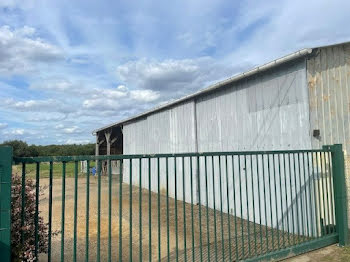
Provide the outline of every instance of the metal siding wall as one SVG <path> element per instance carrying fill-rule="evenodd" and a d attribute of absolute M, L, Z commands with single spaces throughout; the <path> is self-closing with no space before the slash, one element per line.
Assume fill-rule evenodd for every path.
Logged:
<path fill-rule="evenodd" d="M 312 137 L 312 147 L 316 149 L 320 148 L 324 145 L 329 145 L 339 143 L 343 144 L 345 157 L 347 189 L 350 193 L 350 100 L 350 44 L 343 44 L 319 49 L 315 56 L 311 58 L 307 61 L 307 72 L 310 106 L 310 118 L 311 130 L 320 129 L 320 138 L 316 138 Z M 350 195 L 348 192 L 348 217 L 350 220 Z"/>
<path fill-rule="evenodd" d="M 123 127 L 124 154 L 140 154 L 170 153 L 195 152 L 194 105 L 193 101 L 176 106 L 176 107 L 150 115 L 145 119 L 127 124 Z M 176 166 L 177 172 L 177 195 L 179 200 L 183 200 L 183 184 L 182 175 L 183 169 L 181 159 L 177 159 Z M 174 158 L 169 158 L 168 166 L 169 174 L 169 196 L 174 197 L 175 193 L 174 185 L 175 181 L 174 170 Z M 152 158 L 151 165 L 151 190 L 157 193 L 158 187 L 158 180 L 157 160 Z M 184 167 L 185 169 L 185 197 L 186 202 L 190 202 L 190 175 L 189 160 L 186 158 Z M 165 159 L 160 159 L 160 191 L 165 193 L 166 187 L 166 168 Z M 143 160 L 142 165 L 142 187 L 149 188 L 148 173 L 148 160 Z M 139 165 L 138 161 L 133 161 L 133 184 L 139 185 Z M 193 161 L 193 188 L 194 200 L 196 203 L 196 161 Z M 129 162 L 125 161 L 124 168 L 123 181 L 129 184 Z"/>
<path fill-rule="evenodd" d="M 305 59 L 301 59 L 293 64 L 289 64 L 259 75 L 199 99 L 196 104 L 198 147 L 199 152 L 214 151 L 236 151 L 269 150 L 311 148 L 309 116 L 308 93 L 306 83 Z M 248 158 L 246 169 L 241 162 L 242 179 L 241 184 L 236 177 L 234 186 L 232 178 L 232 164 L 228 164 L 229 187 L 231 191 L 229 195 L 230 200 L 233 204 L 233 197 L 232 188 L 235 187 L 237 193 L 240 185 L 244 186 L 241 199 L 236 197 L 236 205 L 246 203 L 246 178 L 248 182 L 248 200 L 253 198 L 252 179 L 261 183 L 262 175 L 261 167 L 259 174 L 252 175 Z M 257 222 L 261 218 L 263 224 L 276 227 L 277 221 L 281 219 L 281 214 L 286 212 L 288 208 L 301 208 L 291 203 L 284 203 L 282 210 L 278 208 L 278 213 L 274 213 L 272 220 L 263 213 L 260 218 L 256 206 L 254 211 L 251 204 L 242 210 L 236 210 L 237 216 L 252 220 L 255 212 Z M 215 189 L 215 206 L 217 210 L 220 205 L 218 158 L 214 160 L 214 178 L 212 174 L 212 162 L 208 161 L 207 175 L 209 184 L 215 187 L 209 189 L 208 203 L 210 208 L 214 208 L 213 191 Z M 269 202 L 271 197 L 272 209 L 268 204 L 266 213 L 275 212 L 276 198 L 274 191 L 270 192 L 269 188 L 275 189 L 275 183 L 271 177 L 270 188 L 265 180 L 266 195 Z M 205 172 L 202 162 L 200 168 L 201 181 L 200 190 L 201 198 L 205 200 L 205 188 L 203 176 Z M 226 188 L 226 171 L 222 169 L 222 188 Z M 224 211 L 227 212 L 227 198 L 223 192 L 222 198 Z M 261 191 L 259 196 L 256 190 L 254 191 L 254 200 L 265 199 Z M 235 168 L 235 177 L 238 173 L 238 157 L 233 160 Z M 295 185 L 293 180 L 291 185 L 287 185 L 286 190 L 290 191 L 291 186 L 295 191 Z M 297 189 L 294 198 L 298 198 L 301 190 Z M 303 186 L 304 181 L 299 181 L 298 188 Z M 276 172 L 276 176 L 283 176 L 283 172 Z M 265 169 L 267 169 L 267 160 L 265 160 Z M 231 207 L 230 213 L 234 213 Z"/>

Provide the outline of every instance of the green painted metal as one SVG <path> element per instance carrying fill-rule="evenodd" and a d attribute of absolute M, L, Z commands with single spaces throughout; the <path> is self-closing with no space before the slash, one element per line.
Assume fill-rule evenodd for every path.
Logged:
<path fill-rule="evenodd" d="M 160 207 L 160 195 L 161 197 L 160 190 L 160 158 L 157 158 L 157 178 L 158 192 L 157 196 L 158 206 L 158 242 L 158 261 L 161 261 L 161 224 Z M 141 186 L 140 187 L 141 189 Z"/>
<path fill-rule="evenodd" d="M 149 261 L 152 261 L 152 236 L 151 231 L 152 233 L 151 225 L 152 221 L 151 220 L 152 209 L 151 204 L 151 158 L 149 158 L 148 161 L 148 178 L 149 184 L 148 182 L 149 188 L 148 186 L 149 193 L 148 191 L 149 200 L 148 198 L 149 216 Z"/>
<path fill-rule="evenodd" d="M 142 261 L 142 160 L 140 157 L 139 162 L 139 199 L 139 249 L 140 247 L 139 254 L 139 261 Z"/>
<path fill-rule="evenodd" d="M 77 230 L 79 180 L 78 175 L 78 161 L 87 159 L 86 190 L 86 219 L 85 260 L 89 262 L 89 249 L 96 248 L 96 261 L 105 257 L 112 262 L 112 205 L 112 172 L 111 159 L 120 162 L 119 194 L 119 232 L 123 232 L 123 225 L 125 218 L 122 213 L 123 193 L 123 163 L 128 162 L 129 188 L 124 194 L 130 194 L 124 203 L 129 202 L 127 216 L 129 230 L 127 236 L 119 234 L 118 261 L 132 260 L 135 255 L 135 245 L 138 245 L 139 261 L 143 260 L 143 252 L 147 252 L 149 262 L 153 259 L 152 253 L 157 252 L 158 260 L 171 260 L 188 259 L 188 247 L 192 252 L 192 261 L 210 261 L 215 255 L 215 260 L 244 260 L 251 261 L 281 258 L 291 255 L 291 252 L 304 252 L 338 240 L 341 245 L 346 245 L 347 230 L 344 160 L 341 146 L 324 146 L 321 150 L 306 150 L 196 153 L 172 154 L 60 157 L 14 158 L 15 163 L 22 163 L 22 192 L 25 188 L 26 164 L 36 163 L 36 183 L 35 234 L 38 230 L 40 163 L 50 161 L 49 194 L 49 237 L 48 258 L 51 262 L 53 163 L 62 161 L 61 261 L 65 260 L 65 218 L 66 184 L 66 162 L 74 162 L 74 200 L 73 261 L 77 261 L 77 242 L 79 238 Z M 89 189 L 95 183 L 90 184 L 90 161 L 94 159 L 99 163 L 97 173 L 97 238 L 96 247 L 89 246 Z M 105 242 L 101 237 L 101 205 L 102 161 L 106 161 L 108 166 L 108 237 Z M 161 184 L 163 173 L 160 166 L 160 159 L 165 159 L 166 209 L 161 210 Z M 181 206 L 178 200 L 180 190 L 182 186 L 182 199 L 188 201 L 186 186 L 188 175 L 190 180 L 190 209 L 183 200 L 182 206 L 183 218 L 181 219 Z M 148 189 L 148 217 L 142 217 L 143 187 Z M 157 212 L 157 243 L 152 243 L 152 215 Z M 161 239 L 161 213 L 166 211 L 166 241 Z M 133 242 L 134 224 L 133 215 L 138 210 L 138 242 Z M 188 220 L 186 214 L 187 208 L 191 213 L 191 246 L 187 241 Z M 143 249 L 143 233 L 145 220 L 148 225 L 148 248 Z M 157 182 L 157 204 L 153 206 L 152 189 Z M 25 222 L 25 193 L 22 194 L 23 207 L 21 224 Z M 107 256 L 101 254 L 101 244 L 107 243 Z M 196 185 L 198 190 L 198 208 L 194 202 L 194 192 Z M 123 250 L 122 245 L 123 238 L 130 242 L 128 250 Z M 143 171 L 148 168 L 146 188 L 143 182 Z M 174 164 L 171 171 L 174 180 L 169 179 L 169 161 Z M 175 232 L 170 235 L 170 216 L 174 224 Z M 36 233 L 35 253 L 38 252 L 39 237 Z M 139 187 L 136 192 L 133 184 L 139 176 Z M 161 251 L 166 246 L 168 258 L 162 257 Z M 170 185 L 174 188 L 174 198 L 169 197 Z M 232 159 L 232 177 L 229 168 L 228 159 Z M 156 179 L 152 177 L 152 171 L 157 168 Z M 133 208 L 133 201 L 139 201 L 139 205 Z M 332 221 L 336 226 L 336 234 L 331 226 Z M 140 196 L 133 199 L 133 191 Z M 202 210 L 206 214 L 202 222 Z M 208 169 L 208 158 L 212 166 Z M 234 231 L 230 222 L 234 220 Z M 170 253 L 170 242 L 174 252 Z M 152 168 L 151 163 L 156 163 L 156 167 Z M 185 167 L 188 158 L 189 168 Z M 211 255 L 211 246 L 215 251 Z M 194 167 L 193 158 L 197 162 Z M 135 160 L 138 165 L 133 167 Z M 321 232 L 316 231 L 321 227 Z"/>
<path fill-rule="evenodd" d="M 52 160 L 49 164 L 49 205 L 48 230 L 48 261 L 50 262 L 51 260 L 51 252 L 52 234 L 52 198 L 53 180 L 53 164 Z M 24 168 L 24 163 L 23 166 Z"/>
<path fill-rule="evenodd" d="M 260 261 L 258 262 L 267 261 L 272 261 L 285 259 L 291 257 L 312 251 L 313 250 L 328 246 L 338 242 L 338 234 L 332 234 L 325 236 L 322 238 L 315 239 L 310 241 L 289 247 L 273 252 L 268 253 L 264 255 L 259 256 L 255 258 L 246 259 L 245 262 L 251 262 Z"/>
<path fill-rule="evenodd" d="M 89 260 L 89 208 L 90 194 L 89 196 L 90 186 L 90 162 L 88 159 L 87 163 L 87 167 L 86 182 L 86 221 L 85 240 L 85 261 L 88 262 Z"/>
<path fill-rule="evenodd" d="M 101 176 L 102 170 L 101 165 L 102 167 L 102 163 L 101 161 L 97 161 L 97 175 L 98 179 L 97 192 L 97 244 L 96 261 L 99 262 L 100 260 L 100 239 L 101 231 L 100 233 L 101 223 L 101 200 Z"/>
<path fill-rule="evenodd" d="M 1 146 L 0 149 L 0 248 L 1 260 L 7 262 L 11 261 L 11 203 L 12 167 L 12 157 L 13 151 L 11 147 Z"/>
<path fill-rule="evenodd" d="M 119 178 L 119 232 L 122 232 L 122 187 L 123 173 L 123 169 L 122 167 L 123 163 L 121 159 L 119 162 L 120 163 Z M 119 251 L 118 249 L 119 255 L 119 261 L 122 261 L 122 234 L 119 234 Z"/>
<path fill-rule="evenodd" d="M 175 205 L 175 245 L 176 257 L 176 261 L 178 261 L 178 221 L 177 198 L 177 159 L 175 156 L 174 161 L 174 177 L 175 183 L 174 181 L 175 196 L 174 201 Z"/>
<path fill-rule="evenodd" d="M 206 200 L 206 218 L 207 236 L 207 247 L 208 261 L 210 261 L 210 238 L 209 221 L 209 206 L 208 189 L 208 180 L 207 163 L 207 157 L 204 157 L 204 164 L 205 182 Z"/>
<path fill-rule="evenodd" d="M 75 161 L 74 166 L 74 178 L 75 182 L 74 187 L 74 220 L 73 239 L 73 261 L 76 261 L 77 259 L 77 221 L 78 197 L 78 163 L 79 162 Z"/>
<path fill-rule="evenodd" d="M 36 258 L 38 257 L 39 241 L 38 227 L 39 219 L 39 190 L 40 182 L 39 178 L 40 172 L 40 163 L 36 163 L 36 173 L 35 198 L 35 250 L 34 254 Z"/>
<path fill-rule="evenodd" d="M 61 220 L 61 262 L 63 262 L 65 253 L 64 254 L 65 240 L 64 241 L 65 234 L 65 195 L 66 193 L 65 188 L 66 184 L 65 180 L 66 176 L 66 162 L 62 162 L 62 201 Z"/>
<path fill-rule="evenodd" d="M 133 159 L 130 159 L 129 162 L 129 261 L 132 261 L 132 230 L 133 226 L 132 219 L 132 182 L 132 167 Z M 120 232 L 122 232 L 121 230 Z"/>
<path fill-rule="evenodd" d="M 192 239 L 191 237 L 192 247 L 192 261 L 194 262 L 195 260 L 195 252 L 194 235 L 194 219 L 193 202 L 193 162 L 192 157 L 189 157 L 190 161 L 190 184 L 191 190 L 190 188 L 191 194 L 191 233 Z"/>
<path fill-rule="evenodd" d="M 112 250 L 111 252 L 112 246 L 111 248 L 112 235 L 111 230 L 112 232 L 112 169 L 111 160 L 108 160 L 108 261 L 110 262 L 112 259 Z"/>
<path fill-rule="evenodd" d="M 21 198 L 21 227 L 24 228 L 25 218 L 26 217 L 25 210 L 26 192 L 25 193 L 26 183 L 26 164 L 24 163 L 22 163 L 22 178 Z M 25 236 L 24 237 L 24 232 L 22 229 L 21 232 L 21 245 L 24 246 Z"/>
<path fill-rule="evenodd" d="M 187 261 L 187 246 L 186 229 L 186 215 L 185 202 L 186 198 L 185 191 L 186 187 L 185 186 L 185 158 L 182 158 L 182 182 L 183 182 L 182 186 L 183 196 L 182 194 L 183 202 L 183 215 L 184 237 L 184 258 L 185 262 Z"/>
<path fill-rule="evenodd" d="M 346 188 L 345 177 L 344 158 L 344 154 L 341 143 L 327 147 L 331 150 L 332 156 L 332 169 L 333 167 L 332 174 L 333 172 L 334 190 L 335 211 L 336 219 L 336 228 L 339 235 L 339 245 L 344 246 L 348 245 L 348 229 L 347 206 Z"/>
<path fill-rule="evenodd" d="M 229 243 L 229 260 L 232 261 L 232 250 L 231 233 L 231 228 L 230 211 L 230 205 L 229 192 L 228 167 L 228 160 L 226 155 L 225 158 L 225 164 L 226 170 L 225 168 L 226 178 L 226 190 L 227 208 L 228 212 L 227 213 L 227 223 L 228 227 Z M 256 239 L 255 242 L 256 244 Z M 254 190 L 253 191 L 254 193 Z"/>

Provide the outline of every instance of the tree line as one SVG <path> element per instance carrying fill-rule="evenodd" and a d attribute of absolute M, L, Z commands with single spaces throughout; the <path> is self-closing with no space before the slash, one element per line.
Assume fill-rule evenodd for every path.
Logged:
<path fill-rule="evenodd" d="M 86 155 L 95 155 L 95 144 L 79 144 L 57 145 L 28 145 L 25 141 L 17 140 L 10 140 L 2 143 L 1 145 L 13 146 L 13 155 L 16 157 L 21 157 L 52 156 L 65 156 Z"/>

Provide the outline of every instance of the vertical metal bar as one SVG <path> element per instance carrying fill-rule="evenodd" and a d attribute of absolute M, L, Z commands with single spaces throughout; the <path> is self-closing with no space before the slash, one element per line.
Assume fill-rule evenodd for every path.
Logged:
<path fill-rule="evenodd" d="M 169 240 L 170 242 L 169 233 L 169 175 L 168 170 L 169 172 L 168 163 L 168 157 L 166 157 L 166 201 L 167 219 L 167 261 L 169 262 L 170 260 L 170 245 Z"/>
<path fill-rule="evenodd" d="M 239 180 L 239 185 L 240 203 L 241 203 L 240 206 L 241 224 L 241 229 L 242 247 L 242 260 L 244 257 L 244 230 L 243 213 L 243 209 L 242 192 L 242 183 L 241 172 L 241 168 L 240 155 L 238 155 L 238 162 Z"/>
<path fill-rule="evenodd" d="M 224 235 L 223 230 L 224 232 L 223 223 L 223 217 L 222 194 L 222 180 L 221 163 L 221 156 L 218 156 L 219 170 L 219 179 L 220 187 L 219 185 L 220 199 L 220 213 L 221 219 L 220 217 L 221 227 L 221 237 L 222 255 L 222 256 L 223 261 L 225 257 L 224 240 Z"/>
<path fill-rule="evenodd" d="M 251 177 L 252 195 L 252 200 L 253 214 L 253 218 L 254 226 L 253 224 L 254 240 L 254 248 L 255 252 L 254 254 L 256 257 L 257 253 L 257 248 L 256 231 L 256 226 L 255 209 L 255 198 L 254 181 L 253 163 L 253 155 L 250 155 L 250 159 Z"/>
<path fill-rule="evenodd" d="M 24 230 L 23 230 L 25 222 L 25 214 L 26 190 L 25 192 L 26 184 L 25 178 L 26 174 L 26 164 L 24 163 L 22 163 L 22 178 L 21 197 L 21 235 L 21 246 L 24 246 L 25 239 L 24 234 Z"/>
<path fill-rule="evenodd" d="M 200 165 L 199 156 L 197 156 L 197 163 L 198 177 L 198 181 L 199 195 L 198 193 L 199 201 L 199 222 L 200 240 L 200 261 L 203 261 L 202 244 L 202 227 L 201 210 L 201 206 L 202 204 L 201 199 L 201 195 L 200 184 L 201 186 L 200 179 Z"/>
<path fill-rule="evenodd" d="M 129 161 L 129 261 L 132 261 L 132 159 L 133 161 L 132 157 Z"/>
<path fill-rule="evenodd" d="M 11 223 L 12 203 L 11 199 L 12 187 L 12 175 L 13 153 L 13 148 L 9 146 L 0 146 L 0 165 L 1 169 L 0 182 L 0 242 L 0 248 L 1 260 L 5 262 L 11 262 L 11 254 L 13 251 L 17 253 L 11 245 L 11 241 L 15 240 L 11 236 Z M 15 231 L 16 235 L 22 233 Z M 18 214 L 18 209 L 14 211 Z M 16 242 L 19 239 L 15 239 Z M 18 245 L 19 243 L 15 243 Z M 18 228 L 15 229 L 18 230 Z"/>
<path fill-rule="evenodd" d="M 281 218 L 282 226 L 281 224 L 282 236 L 282 240 L 283 246 L 285 249 L 285 241 L 284 237 L 285 235 L 284 230 L 285 232 L 284 223 L 283 205 L 282 182 L 281 165 L 281 156 L 284 156 L 280 154 L 278 154 L 278 163 L 279 181 L 280 194 L 279 196 L 281 200 L 280 202 Z M 277 202 L 277 199 L 276 200 Z"/>
<path fill-rule="evenodd" d="M 142 158 L 139 158 L 139 261 L 141 262 L 142 260 Z"/>
<path fill-rule="evenodd" d="M 295 190 L 295 199 L 297 222 L 297 243 L 299 243 L 300 237 L 300 226 L 299 221 L 300 223 L 299 216 L 298 198 L 297 185 L 297 177 L 296 172 L 297 174 L 296 165 L 295 155 L 293 152 L 294 175 L 294 179 L 295 187 L 294 192 Z"/>
<path fill-rule="evenodd" d="M 74 178 L 75 182 L 74 187 L 74 217 L 73 242 L 73 261 L 76 261 L 77 257 L 76 257 L 77 239 L 77 211 L 78 205 L 77 207 L 78 193 L 78 163 L 76 160 L 74 163 Z"/>
<path fill-rule="evenodd" d="M 233 194 L 234 210 L 234 214 L 235 232 L 235 245 L 236 261 L 238 261 L 239 260 L 238 245 L 237 223 L 236 206 L 235 186 L 235 180 L 234 163 L 234 155 L 232 155 L 232 169 L 233 187 Z"/>
<path fill-rule="evenodd" d="M 287 176 L 286 167 L 285 154 L 282 154 L 283 158 L 283 168 L 284 178 L 285 192 L 286 210 L 287 229 L 288 235 L 288 245 L 290 245 L 290 240 L 289 219 L 289 212 L 290 208 L 288 208 L 288 200 L 287 183 Z M 284 243 L 284 247 L 286 247 L 285 242 Z M 282 212 L 283 214 L 283 211 Z"/>
<path fill-rule="evenodd" d="M 321 206 L 322 208 L 321 201 L 321 191 L 320 187 L 321 173 L 319 166 L 320 162 L 320 159 L 319 152 L 316 153 L 317 165 L 317 171 L 318 179 L 317 183 L 318 187 L 318 191 L 319 207 L 319 214 L 320 222 L 319 220 L 321 231 L 321 236 L 324 235 L 324 226 L 322 222 L 322 213 Z"/>
<path fill-rule="evenodd" d="M 299 186 L 299 190 L 300 208 L 301 224 L 301 234 L 304 234 L 304 228 L 303 211 L 302 195 L 301 182 L 301 173 L 300 160 L 299 153 L 297 153 L 298 165 L 298 170 Z M 303 240 L 303 235 L 301 237 Z"/>
<path fill-rule="evenodd" d="M 277 248 L 280 249 L 280 242 L 279 229 L 278 216 L 278 212 L 277 195 L 277 188 L 276 171 L 275 158 L 275 154 L 272 154 L 273 162 L 273 179 L 274 185 L 275 191 L 274 189 L 275 197 L 275 207 L 276 217 L 277 235 Z"/>
<path fill-rule="evenodd" d="M 250 222 L 249 205 L 249 200 L 248 183 L 248 173 L 247 164 L 246 155 L 244 155 L 244 165 L 245 175 L 246 197 L 247 216 L 247 223 L 248 241 L 248 253 L 249 257 L 251 256 L 250 231 Z"/>
<path fill-rule="evenodd" d="M 176 261 L 178 261 L 178 223 L 177 202 L 177 159 L 178 158 L 174 157 L 174 171 L 175 189 L 175 224 L 175 245 L 176 257 Z"/>
<path fill-rule="evenodd" d="M 232 255 L 231 244 L 232 246 L 231 239 L 231 235 L 230 218 L 230 208 L 229 193 L 229 189 L 228 172 L 228 167 L 227 154 L 225 157 L 226 176 L 226 189 L 227 207 L 227 223 L 228 227 L 229 245 L 229 261 L 232 261 Z"/>
<path fill-rule="evenodd" d="M 261 207 L 261 203 L 260 198 L 261 200 L 260 193 L 260 183 L 259 166 L 259 154 L 257 154 L 256 157 L 256 161 L 257 177 L 258 195 L 259 215 L 260 239 L 260 248 L 261 254 L 263 253 L 263 249 L 262 234 L 262 224 Z"/>
<path fill-rule="evenodd" d="M 264 209 L 265 223 L 265 227 L 266 245 L 266 252 L 268 252 L 268 238 L 267 221 L 267 217 L 266 196 L 266 192 L 265 175 L 265 163 L 264 165 L 265 158 L 263 153 L 262 156 L 262 161 L 263 177 L 263 192 L 264 198 L 263 196 L 264 205 Z"/>
<path fill-rule="evenodd" d="M 183 190 L 183 213 L 184 231 L 184 256 L 185 262 L 187 261 L 187 254 L 186 231 L 186 219 L 185 202 L 185 172 L 184 157 L 182 157 L 182 172 Z"/>
<path fill-rule="evenodd" d="M 61 223 L 61 261 L 63 262 L 64 260 L 64 242 L 65 224 L 65 184 L 66 166 L 66 162 L 62 162 L 62 204 Z"/>
<path fill-rule="evenodd" d="M 274 250 L 274 238 L 273 231 L 274 233 L 273 223 L 272 200 L 272 196 L 271 181 L 270 164 L 270 156 L 271 155 L 267 154 L 268 173 L 268 180 L 269 196 L 270 208 L 270 212 L 271 230 L 271 245 L 272 249 L 270 250 Z"/>
<path fill-rule="evenodd" d="M 326 220 L 327 216 L 326 211 L 326 193 L 327 189 L 326 189 L 324 184 L 325 168 L 325 158 L 324 152 L 320 152 L 321 160 L 321 181 L 322 189 L 323 207 L 323 215 L 324 217 L 323 222 L 324 228 L 324 232 L 325 236 L 327 234 L 326 230 L 326 226 L 328 221 Z"/>
<path fill-rule="evenodd" d="M 85 261 L 88 262 L 89 260 L 89 187 L 90 167 L 90 163 L 88 159 L 87 163 L 87 167 L 86 188 L 86 240 L 85 247 L 86 245 L 85 256 Z"/>
<path fill-rule="evenodd" d="M 329 179 L 327 179 L 327 176 L 330 177 L 331 173 L 329 166 L 329 156 L 328 152 L 324 152 L 325 173 L 326 174 L 327 174 L 325 178 L 326 189 L 327 203 L 327 211 L 328 225 L 328 230 L 331 230 L 330 225 L 331 227 L 332 222 L 332 218 L 329 200 L 330 200 L 330 193 Z M 326 170 L 327 168 L 328 167 L 328 171 Z M 333 232 L 329 232 L 327 233 L 331 233 Z M 327 164 L 328 161 L 328 165 Z"/>
<path fill-rule="evenodd" d="M 348 227 L 347 208 L 346 189 L 344 165 L 344 155 L 341 144 L 336 144 L 331 147 L 332 153 L 332 163 L 334 184 L 335 202 L 336 225 L 339 236 L 339 245 L 344 246 L 348 244 Z"/>
<path fill-rule="evenodd" d="M 148 178 L 149 184 L 148 182 L 149 189 L 148 187 L 149 192 L 148 193 L 149 197 L 148 199 L 148 203 L 149 211 L 148 209 L 149 215 L 149 261 L 152 261 L 152 244 L 151 223 L 151 209 L 152 211 L 151 202 L 151 158 L 148 158 L 148 166 L 149 170 L 148 174 Z"/>
<path fill-rule="evenodd" d="M 39 239 L 38 228 L 39 218 L 38 220 L 39 212 L 39 187 L 40 183 L 39 179 L 40 173 L 40 162 L 37 162 L 36 165 L 36 194 L 35 210 L 35 252 L 34 252 L 36 260 L 38 260 Z"/>
<path fill-rule="evenodd" d="M 161 261 L 161 228 L 160 211 L 160 159 L 158 156 L 157 161 L 157 176 L 158 194 L 157 198 L 158 204 L 158 261 Z"/>
<path fill-rule="evenodd" d="M 310 160 L 309 155 L 311 154 L 312 157 L 312 153 L 307 152 L 306 154 L 307 160 L 307 164 L 309 187 L 309 194 L 310 212 L 310 227 L 312 227 L 310 230 L 311 232 L 311 237 L 314 237 L 315 233 L 313 229 L 313 222 L 314 221 L 313 216 L 313 212 L 312 207 L 315 206 L 315 203 L 312 202 L 312 189 L 311 182 L 313 181 L 312 177 L 312 173 L 310 167 Z M 311 176 L 310 174 L 311 172 Z"/>
<path fill-rule="evenodd" d="M 111 245 L 111 237 L 112 219 L 111 221 L 112 213 L 112 171 L 111 160 L 108 160 L 108 187 L 109 185 L 108 192 L 108 203 L 109 201 L 108 210 L 108 260 L 109 262 L 112 260 Z"/>
<path fill-rule="evenodd" d="M 101 169 L 102 163 L 99 161 L 97 161 L 97 167 L 98 165 L 97 171 L 98 179 L 98 183 L 97 208 L 97 261 L 99 262 L 100 260 L 100 223 L 101 225 L 100 219 L 101 201 L 101 175 L 102 167 Z"/>
<path fill-rule="evenodd" d="M 123 171 L 123 162 L 121 159 L 119 162 L 119 183 L 119 261 L 121 262 L 122 260 L 122 189 Z"/>
<path fill-rule="evenodd" d="M 49 166 L 49 209 L 48 228 L 48 262 L 52 261 L 51 260 L 51 252 L 52 234 L 52 191 L 53 173 L 53 163 L 54 162 L 50 161 Z"/>
<path fill-rule="evenodd" d="M 212 155 L 212 178 L 213 184 L 212 182 L 213 188 L 213 202 L 214 220 L 214 233 L 215 249 L 215 261 L 219 260 L 218 259 L 217 250 L 217 236 L 216 219 L 216 206 L 215 189 L 215 171 L 214 162 L 214 158 Z"/>
<path fill-rule="evenodd" d="M 304 235 L 307 237 L 309 237 L 309 223 L 308 210 L 307 191 L 307 187 L 306 172 L 305 157 L 305 153 L 302 153 L 303 161 L 303 171 L 304 187 L 305 205 L 305 218 L 306 224 L 307 234 Z"/>
<path fill-rule="evenodd" d="M 190 157 L 190 178 L 191 196 L 191 228 L 192 242 L 191 240 L 192 246 L 192 261 L 194 262 L 195 260 L 194 237 L 194 220 L 193 203 L 193 166 L 192 157 Z"/>
<path fill-rule="evenodd" d="M 207 235 L 207 245 L 208 261 L 210 261 L 210 236 L 209 219 L 209 206 L 208 189 L 208 180 L 207 175 L 208 177 L 207 170 L 207 158 L 208 157 L 204 156 L 204 162 L 205 182 L 206 200 L 206 217 Z"/>
<path fill-rule="evenodd" d="M 316 154 L 318 153 L 311 153 L 312 169 L 313 182 L 314 192 L 314 196 L 315 214 L 315 234 L 316 239 L 319 236 L 318 227 L 319 222 L 317 217 L 319 212 L 318 211 L 319 207 L 318 206 L 319 201 L 318 200 L 318 193 L 316 193 L 316 187 L 318 186 L 314 184 L 317 183 L 317 180 L 315 180 L 315 176 L 314 159 L 315 156 L 316 165 L 317 165 L 317 161 Z"/>
<path fill-rule="evenodd" d="M 332 152 L 327 152 L 328 154 L 328 161 L 329 175 L 329 179 L 328 184 L 329 182 L 330 198 L 330 213 L 331 211 L 332 224 L 335 225 L 336 223 L 334 215 L 334 205 L 333 207 L 334 196 L 332 179 L 333 175 L 331 163 L 332 162 L 331 153 Z"/>
<path fill-rule="evenodd" d="M 291 215 L 292 225 L 292 231 L 293 245 L 295 245 L 295 230 L 294 213 L 293 203 L 292 186 L 292 178 L 291 161 L 291 153 L 288 153 L 289 167 L 289 179 L 290 191 L 291 209 L 292 217 Z M 295 173 L 294 174 L 295 176 Z"/>

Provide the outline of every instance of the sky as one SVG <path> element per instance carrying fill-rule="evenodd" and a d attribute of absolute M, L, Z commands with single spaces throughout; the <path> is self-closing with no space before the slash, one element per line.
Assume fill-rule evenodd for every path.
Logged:
<path fill-rule="evenodd" d="M 50 0 L 0 0 L 0 141 L 20 139 L 32 144 L 65 144 L 94 142 L 93 130 L 124 119 L 161 104 L 194 92 L 216 82 L 303 48 L 350 41 L 349 12 L 350 0 L 311 0 L 307 1 L 293 0 L 254 0 L 229 1 L 195 0 L 162 1 Z"/>

